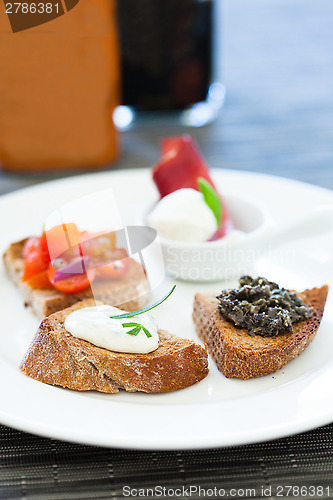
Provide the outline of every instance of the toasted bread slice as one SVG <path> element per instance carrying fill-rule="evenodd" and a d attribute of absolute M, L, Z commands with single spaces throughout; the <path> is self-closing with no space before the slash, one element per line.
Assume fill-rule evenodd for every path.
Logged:
<path fill-rule="evenodd" d="M 147 303 L 149 299 L 149 291 L 143 268 L 139 263 L 131 258 L 131 266 L 129 272 L 121 278 L 115 280 L 101 281 L 97 283 L 93 282 L 93 289 L 89 288 L 78 293 L 72 294 L 66 294 L 54 289 L 39 289 L 33 288 L 22 282 L 21 278 L 23 273 L 24 265 L 22 254 L 24 245 L 26 240 L 21 241 L 11 244 L 4 254 L 3 259 L 5 268 L 9 276 L 19 289 L 23 296 L 25 306 L 30 309 L 37 317 L 40 320 L 49 315 L 72 305 L 79 301 L 89 298 L 94 298 L 104 303 L 118 307 L 128 311 L 132 311 L 143 308 Z"/>
<path fill-rule="evenodd" d="M 32 378 L 45 383 L 81 391 L 94 390 L 107 393 L 117 393 L 121 388 L 131 392 L 138 391 L 150 393 L 157 393 L 177 390 L 190 386 L 206 377 L 208 373 L 208 356 L 206 347 L 202 347 L 193 341 L 177 337 L 164 331 L 159 331 L 160 344 L 156 350 L 147 354 L 133 354 L 119 353 L 95 346 L 88 342 L 75 337 L 65 330 L 64 325 L 65 318 L 74 310 L 95 305 L 95 300 L 85 300 L 45 318 L 40 325 L 32 343 L 20 366 L 21 371 Z"/>
<path fill-rule="evenodd" d="M 294 324 L 293 331 L 273 337 L 250 336 L 246 329 L 236 328 L 233 323 L 221 317 L 218 311 L 218 302 L 215 296 L 199 293 L 195 295 L 194 303 L 193 318 L 198 336 L 207 344 L 208 350 L 220 371 L 228 378 L 235 378 L 245 379 L 270 374 L 281 368 L 301 353 L 313 339 L 321 322 L 328 291 L 328 285 L 320 288 L 314 288 L 298 294 L 308 307 L 312 309 L 313 315 L 310 319 Z"/>

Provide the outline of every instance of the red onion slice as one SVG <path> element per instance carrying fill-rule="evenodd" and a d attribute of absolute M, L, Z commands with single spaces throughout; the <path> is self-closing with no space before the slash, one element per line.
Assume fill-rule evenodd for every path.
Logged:
<path fill-rule="evenodd" d="M 86 274 L 89 268 L 91 261 L 91 256 L 83 256 L 74 259 L 71 263 L 61 268 L 57 269 L 53 281 L 55 282 L 64 280 L 69 279 L 81 274 Z"/>

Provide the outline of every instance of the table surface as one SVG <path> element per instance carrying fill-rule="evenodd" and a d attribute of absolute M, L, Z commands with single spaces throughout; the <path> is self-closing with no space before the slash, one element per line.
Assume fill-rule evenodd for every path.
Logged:
<path fill-rule="evenodd" d="M 122 134 L 122 156 L 110 169 L 120 169 L 152 166 L 159 158 L 159 140 L 164 136 L 191 133 L 197 141 L 210 167 L 262 172 L 296 179 L 333 189 L 333 32 L 332 28 L 333 2 L 329 0 L 269 0 L 223 0 L 217 0 L 217 22 L 216 60 L 218 77 L 222 78 L 227 90 L 225 105 L 214 123 L 201 128 L 191 129 L 181 126 L 173 116 L 144 117 L 131 129 Z M 195 484 L 207 487 L 254 487 L 257 499 L 263 497 L 260 487 L 273 488 L 272 496 L 279 485 L 327 487 L 332 484 L 333 470 L 332 452 L 333 426 L 327 426 L 308 433 L 267 443 L 223 450 L 203 450 L 195 452 L 172 452 L 150 453 L 100 449 L 43 439 L 0 426 L 0 498 L 123 498 L 122 485 L 143 486 L 160 484 L 170 487 Z M 83 172 L 16 174 L 0 171 L 0 195 L 34 184 Z M 319 489 L 314 496 L 308 488 L 303 494 L 294 490 L 292 498 L 312 498 L 320 495 Z M 322 498 L 331 497 L 325 489 Z"/>

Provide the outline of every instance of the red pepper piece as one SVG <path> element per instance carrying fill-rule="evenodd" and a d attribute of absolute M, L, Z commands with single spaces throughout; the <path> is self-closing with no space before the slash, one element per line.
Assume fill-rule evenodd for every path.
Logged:
<path fill-rule="evenodd" d="M 208 168 L 203 158 L 200 153 L 196 144 L 190 135 L 183 135 L 178 137 L 163 138 L 162 143 L 161 149 L 162 157 L 159 163 L 153 168 L 153 178 L 162 197 L 167 195 L 176 190 L 183 188 L 192 188 L 198 190 L 198 183 L 197 179 L 201 177 L 205 179 L 214 187 L 214 184 L 209 174 Z"/>
<path fill-rule="evenodd" d="M 160 193 L 161 198 L 181 188 L 190 188 L 198 190 L 198 178 L 203 178 L 209 182 L 217 192 L 216 188 L 210 176 L 208 168 L 194 140 L 190 135 L 184 134 L 184 135 L 166 138 L 162 139 L 161 152 L 161 159 L 156 165 L 153 170 L 153 178 Z M 234 228 L 233 223 L 229 216 L 223 200 L 221 200 L 222 206 L 222 216 L 219 228 L 212 238 L 214 240 L 218 239 L 226 235 Z"/>

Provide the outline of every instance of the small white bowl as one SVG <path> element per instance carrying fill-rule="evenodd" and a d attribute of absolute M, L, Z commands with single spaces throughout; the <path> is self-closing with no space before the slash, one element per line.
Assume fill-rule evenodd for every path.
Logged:
<path fill-rule="evenodd" d="M 273 222 L 268 211 L 255 200 L 233 193 L 227 193 L 223 197 L 229 214 L 235 226 L 235 230 L 219 240 L 196 243 L 170 240 L 159 235 L 158 239 L 161 245 L 166 271 L 171 278 L 189 281 L 219 281 L 233 279 L 249 272 L 254 261 L 265 252 L 283 243 L 302 238 L 322 233 L 333 228 L 333 206 L 324 206 L 280 227 Z M 150 207 L 145 213 L 145 224 L 148 215 L 154 206 Z"/>

